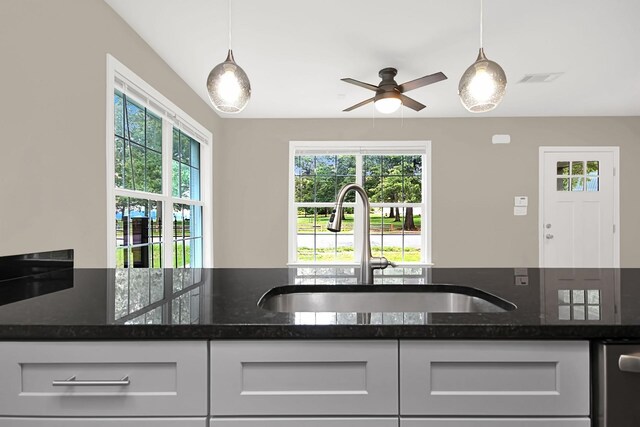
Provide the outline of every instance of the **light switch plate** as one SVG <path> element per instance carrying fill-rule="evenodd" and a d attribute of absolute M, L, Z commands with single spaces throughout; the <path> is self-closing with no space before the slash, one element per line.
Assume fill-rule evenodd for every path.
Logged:
<path fill-rule="evenodd" d="M 517 206 L 515 207 L 514 208 L 514 216 L 523 216 L 527 215 L 527 207 L 525 206 Z"/>
<path fill-rule="evenodd" d="M 528 205 L 528 197 L 526 196 L 515 196 L 514 199 L 514 206 L 525 207 L 529 206 Z"/>

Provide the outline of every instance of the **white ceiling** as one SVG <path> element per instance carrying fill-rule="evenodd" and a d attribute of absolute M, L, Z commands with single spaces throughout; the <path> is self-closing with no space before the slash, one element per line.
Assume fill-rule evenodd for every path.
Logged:
<path fill-rule="evenodd" d="M 322 118 L 373 117 L 373 103 L 346 114 L 340 110 L 372 96 L 370 91 L 340 81 L 344 76 L 378 85 L 378 70 L 391 65 L 399 70 L 396 80 L 400 83 L 440 71 L 444 72 L 450 79 L 407 93 L 429 107 L 418 113 L 405 108 L 392 117 L 479 117 L 466 111 L 458 100 L 457 87 L 460 76 L 475 59 L 479 45 L 479 0 L 234 0 L 232 4 L 233 49 L 237 63 L 248 73 L 252 87 L 252 99 L 243 113 L 223 117 L 250 118 Z M 552 116 L 640 116 L 640 0 L 485 0 L 484 45 L 487 56 L 503 66 L 509 81 L 506 96 L 499 108 L 481 117 Z M 105 0 L 169 65 L 207 104 L 206 79 L 211 69 L 225 58 L 227 47 L 227 0 Z M 560 78 L 550 83 L 517 83 L 528 73 L 565 72 Z"/>

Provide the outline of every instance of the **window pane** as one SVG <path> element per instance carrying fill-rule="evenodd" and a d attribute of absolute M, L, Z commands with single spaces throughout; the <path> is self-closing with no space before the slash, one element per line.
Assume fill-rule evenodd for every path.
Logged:
<path fill-rule="evenodd" d="M 395 176 L 384 176 L 382 179 L 382 190 L 381 194 L 382 202 L 391 203 L 398 202 L 402 201 L 403 197 L 403 178 L 400 174 Z M 375 192 L 378 189 L 374 189 Z"/>
<path fill-rule="evenodd" d="M 408 176 L 404 178 L 404 201 L 408 203 L 420 203 L 422 200 L 422 181 L 421 177 L 417 176 Z"/>
<path fill-rule="evenodd" d="M 162 154 L 151 150 L 147 150 L 146 169 L 146 187 L 145 191 L 153 193 L 162 193 Z"/>
<path fill-rule="evenodd" d="M 572 186 L 571 191 L 583 191 L 584 189 L 584 180 L 581 176 L 580 178 L 572 178 L 571 180 Z"/>
<path fill-rule="evenodd" d="M 580 175 L 584 174 L 584 162 L 580 161 L 572 161 L 572 175 Z"/>
<path fill-rule="evenodd" d="M 160 119 L 132 101 L 124 95 L 120 96 L 116 91 L 115 100 L 115 133 L 121 137 L 116 136 L 114 157 L 115 163 L 115 187 L 157 193 L 162 193 L 162 149 L 161 145 L 162 135 L 162 123 Z"/>
<path fill-rule="evenodd" d="M 337 162 L 336 173 L 343 176 L 348 175 L 355 177 L 356 171 L 356 167 L 355 156 L 351 155 L 338 155 L 337 158 Z"/>
<path fill-rule="evenodd" d="M 557 191 L 569 191 L 569 178 L 558 178 L 557 181 Z"/>
<path fill-rule="evenodd" d="M 587 182 L 586 191 L 591 192 L 595 192 L 599 191 L 599 178 L 595 177 L 587 177 Z"/>
<path fill-rule="evenodd" d="M 152 200 L 123 197 L 116 197 L 115 218 L 116 222 L 116 263 L 119 267 L 128 268 L 144 268 L 155 267 L 154 263 L 159 263 L 161 258 L 150 254 L 150 247 L 152 243 L 162 243 L 161 228 L 161 202 Z M 132 246 L 129 253 L 120 251 L 117 248 Z M 156 251 L 159 247 L 153 246 Z"/>
<path fill-rule="evenodd" d="M 180 174 L 181 164 L 176 160 L 172 160 L 172 197 L 180 197 Z"/>
<path fill-rule="evenodd" d="M 115 134 L 119 136 L 124 136 L 124 124 L 123 103 L 123 99 L 120 93 L 116 92 L 114 95 L 114 126 Z"/>
<path fill-rule="evenodd" d="M 336 195 L 337 191 L 336 186 L 336 176 L 316 176 L 316 193 L 315 202 L 334 202 L 336 199 Z"/>
<path fill-rule="evenodd" d="M 344 214 L 341 232 L 335 233 L 328 231 L 326 227 L 332 208 L 315 208 L 308 207 L 298 209 L 297 226 L 297 262 L 318 262 L 351 261 L 353 257 L 353 208 L 344 208 Z"/>
<path fill-rule="evenodd" d="M 562 162 L 557 162 L 557 175 L 569 175 L 569 162 L 567 161 L 560 161 Z"/>
<path fill-rule="evenodd" d="M 174 128 L 173 131 L 172 152 L 172 158 L 179 161 L 180 159 L 180 134 L 178 130 Z"/>
<path fill-rule="evenodd" d="M 378 175 L 376 176 L 369 176 L 365 175 L 363 179 L 364 188 L 368 195 L 371 203 L 378 203 L 383 202 L 382 197 L 382 177 Z"/>
<path fill-rule="evenodd" d="M 186 165 L 181 162 L 180 165 L 180 198 L 189 198 L 191 194 L 191 176 L 190 167 Z"/>
<path fill-rule="evenodd" d="M 314 156 L 295 156 L 295 163 L 294 174 L 298 176 L 305 175 L 310 175 L 315 174 Z"/>
<path fill-rule="evenodd" d="M 587 174 L 590 175 L 599 175 L 599 161 L 588 161 L 587 164 Z"/>
<path fill-rule="evenodd" d="M 147 117 L 146 127 L 147 125 L 146 144 L 147 148 L 153 149 L 158 152 L 162 152 L 162 123 L 161 119 L 157 117 L 148 111 L 147 112 Z"/>
<path fill-rule="evenodd" d="M 415 155 L 413 156 L 403 156 L 403 175 L 422 175 L 422 155 Z"/>
<path fill-rule="evenodd" d="M 313 176 L 295 176 L 295 202 L 313 202 L 315 197 L 315 181 Z"/>
<path fill-rule="evenodd" d="M 402 162 L 403 156 L 396 156 L 386 155 L 382 157 L 382 169 L 383 175 L 402 175 Z"/>
<path fill-rule="evenodd" d="M 191 161 L 191 138 L 184 134 L 181 134 L 180 141 L 180 160 L 183 164 L 190 165 Z"/>
<path fill-rule="evenodd" d="M 203 263 L 202 230 L 202 207 L 183 204 L 173 204 L 173 211 L 174 250 L 173 263 L 173 268 L 202 267 Z"/>
<path fill-rule="evenodd" d="M 115 186 L 122 189 L 125 185 L 124 178 L 124 139 L 117 137 L 115 137 L 114 145 L 115 149 L 114 156 L 114 174 Z"/>
<path fill-rule="evenodd" d="M 196 168 L 190 167 L 190 181 L 191 185 L 189 198 L 193 200 L 200 200 L 201 195 L 200 192 L 200 170 Z"/>
<path fill-rule="evenodd" d="M 200 144 L 196 141 L 192 139 L 191 138 L 190 145 L 191 151 L 190 155 L 191 161 L 191 166 L 196 168 L 200 168 Z"/>
<path fill-rule="evenodd" d="M 125 120 L 125 138 L 129 138 L 133 141 L 143 145 L 145 144 L 145 109 L 138 105 L 129 98 L 126 99 Z"/>
<path fill-rule="evenodd" d="M 316 162 L 315 171 L 316 175 L 327 175 L 332 176 L 336 174 L 336 156 L 332 155 L 330 156 L 316 156 Z"/>
<path fill-rule="evenodd" d="M 378 176 L 382 174 L 382 156 L 365 155 L 363 158 L 363 174 L 366 176 Z"/>

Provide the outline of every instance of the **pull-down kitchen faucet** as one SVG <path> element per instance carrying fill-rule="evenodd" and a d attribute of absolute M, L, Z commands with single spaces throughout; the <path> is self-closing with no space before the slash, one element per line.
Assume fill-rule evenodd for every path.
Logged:
<path fill-rule="evenodd" d="M 370 203 L 366 191 L 360 186 L 354 183 L 344 185 L 338 194 L 335 207 L 330 217 L 327 229 L 333 232 L 338 232 L 341 230 L 342 216 L 342 205 L 346 196 L 349 191 L 354 190 L 360 197 L 363 203 L 363 217 L 362 221 L 363 235 L 363 246 L 361 249 L 360 272 L 360 279 L 359 283 L 366 284 L 373 284 L 373 269 L 384 269 L 389 266 L 396 266 L 384 257 L 373 257 L 371 253 L 370 228 Z"/>

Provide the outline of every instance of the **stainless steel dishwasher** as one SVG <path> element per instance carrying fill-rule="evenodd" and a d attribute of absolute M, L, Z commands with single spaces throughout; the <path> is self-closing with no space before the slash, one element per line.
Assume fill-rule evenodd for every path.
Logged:
<path fill-rule="evenodd" d="M 640 343 L 612 343 L 605 342 L 597 345 L 594 376 L 594 427 L 640 427 Z"/>

